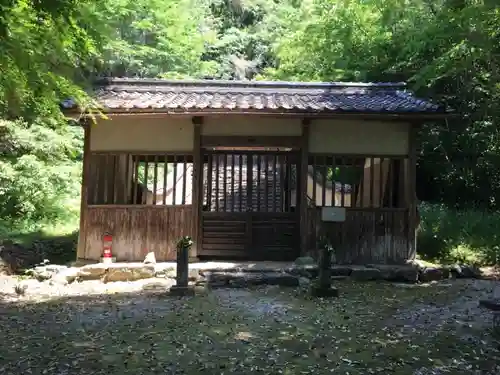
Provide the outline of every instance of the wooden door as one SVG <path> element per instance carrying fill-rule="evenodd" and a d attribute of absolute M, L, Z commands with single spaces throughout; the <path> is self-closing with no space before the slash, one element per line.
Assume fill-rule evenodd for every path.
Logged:
<path fill-rule="evenodd" d="M 298 213 L 296 209 L 298 156 L 295 152 L 279 151 L 261 151 L 251 150 L 219 151 L 204 151 L 204 192 L 202 222 L 202 248 L 199 257 L 239 258 L 257 260 L 293 260 L 298 254 Z"/>

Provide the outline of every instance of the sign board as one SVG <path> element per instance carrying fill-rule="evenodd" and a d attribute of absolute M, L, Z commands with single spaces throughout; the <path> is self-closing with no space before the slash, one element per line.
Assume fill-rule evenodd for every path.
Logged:
<path fill-rule="evenodd" d="M 321 221 L 326 222 L 344 222 L 346 218 L 346 209 L 343 207 L 322 207 L 321 212 Z"/>

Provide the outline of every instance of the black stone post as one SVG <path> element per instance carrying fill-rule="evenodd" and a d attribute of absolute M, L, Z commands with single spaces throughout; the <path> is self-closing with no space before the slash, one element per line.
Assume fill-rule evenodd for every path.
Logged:
<path fill-rule="evenodd" d="M 189 269 L 189 255 L 190 249 L 193 243 L 190 237 L 185 236 L 177 243 L 176 276 L 176 285 L 171 287 L 170 292 L 173 295 L 183 296 L 184 295 L 194 295 L 194 289 L 189 287 L 188 283 Z"/>
<path fill-rule="evenodd" d="M 323 247 L 319 255 L 319 262 L 318 266 L 319 270 L 319 277 L 316 283 L 312 285 L 311 290 L 311 295 L 315 297 L 338 297 L 338 289 L 331 287 L 331 258 L 333 249 L 329 243 L 326 243 Z"/>

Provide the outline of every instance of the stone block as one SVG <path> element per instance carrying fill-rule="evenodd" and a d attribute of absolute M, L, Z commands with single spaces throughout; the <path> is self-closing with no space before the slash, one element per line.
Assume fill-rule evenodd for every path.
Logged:
<path fill-rule="evenodd" d="M 382 276 L 380 270 L 376 269 L 377 268 L 359 267 L 353 267 L 350 275 L 353 279 L 358 281 L 362 281 L 381 280 Z"/>
<path fill-rule="evenodd" d="M 400 282 L 408 282 L 415 283 L 418 281 L 419 273 L 417 266 L 407 264 L 409 265 L 366 265 L 370 268 L 375 268 L 379 270 L 381 274 L 381 279 L 389 281 Z"/>
<path fill-rule="evenodd" d="M 450 271 L 448 268 L 442 267 L 428 267 L 420 271 L 419 279 L 421 282 L 425 282 L 438 281 L 449 278 L 450 276 Z"/>
<path fill-rule="evenodd" d="M 316 263 L 316 262 L 312 257 L 308 256 L 303 256 L 305 257 L 300 257 L 295 260 L 294 264 L 299 266 L 310 265 L 315 265 Z"/>
<path fill-rule="evenodd" d="M 81 267 L 78 272 L 77 276 L 78 280 L 84 281 L 89 280 L 97 280 L 102 278 L 106 273 L 109 266 L 110 265 L 98 264 L 91 264 L 93 265 L 89 265 Z"/>
<path fill-rule="evenodd" d="M 128 281 L 134 281 L 143 279 L 152 278 L 155 276 L 155 271 L 153 266 L 145 265 L 140 265 L 138 266 L 110 267 L 105 275 L 103 275 L 103 282 Z"/>
<path fill-rule="evenodd" d="M 344 276 L 346 277 L 351 275 L 352 271 L 352 267 L 340 265 L 335 265 L 331 267 L 331 276 Z"/>

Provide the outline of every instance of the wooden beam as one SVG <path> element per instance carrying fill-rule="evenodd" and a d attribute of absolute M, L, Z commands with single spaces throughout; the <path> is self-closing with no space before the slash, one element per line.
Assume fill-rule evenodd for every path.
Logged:
<path fill-rule="evenodd" d="M 108 117 L 119 116 L 158 116 L 162 117 L 169 116 L 189 116 L 230 115 L 246 115 L 267 116 L 305 118 L 344 119 L 352 119 L 395 121 L 401 122 L 412 121 L 442 121 L 446 119 L 461 118 L 460 114 L 453 112 L 429 112 L 419 113 L 411 112 L 407 113 L 373 112 L 323 112 L 284 110 L 276 110 L 268 109 L 264 110 L 240 109 L 187 109 L 169 110 L 145 108 L 147 109 L 105 109 L 102 113 Z M 80 110 L 64 110 L 65 115 L 70 118 L 90 117 L 90 114 L 82 114 Z"/>
<path fill-rule="evenodd" d="M 86 239 L 87 234 L 86 231 L 86 224 L 88 201 L 88 185 L 90 166 L 90 145 L 91 127 L 92 121 L 88 119 L 82 119 L 82 126 L 84 130 L 84 138 L 83 155 L 82 172 L 81 195 L 80 213 L 79 232 L 77 250 L 77 260 L 85 259 Z"/>
<path fill-rule="evenodd" d="M 300 166 L 299 190 L 298 201 L 299 211 L 300 253 L 303 257 L 307 252 L 307 237 L 308 231 L 307 214 L 308 210 L 307 203 L 307 185 L 308 167 L 309 147 L 310 119 L 303 119 L 302 124 L 301 149 L 300 160 Z"/>
<path fill-rule="evenodd" d="M 194 261 L 198 259 L 198 254 L 201 250 L 202 240 L 202 216 L 203 194 L 203 162 L 201 152 L 201 134 L 203 123 L 203 117 L 193 117 L 192 122 L 194 127 L 193 148 L 193 168 L 192 193 L 193 215 L 194 224 L 193 226 L 195 233 L 192 234 L 194 242 L 194 245 L 191 249 L 190 260 Z"/>
<path fill-rule="evenodd" d="M 202 147 L 276 147 L 301 148 L 301 136 L 201 136 L 201 143 Z"/>
<path fill-rule="evenodd" d="M 419 124 L 415 123 L 410 123 L 408 135 L 409 154 L 408 155 L 408 170 L 406 174 L 407 182 L 407 195 L 408 202 L 407 206 L 408 208 L 408 258 L 411 259 L 415 258 L 416 254 L 416 237 L 417 215 L 416 178 L 417 150 L 417 133 Z"/>

